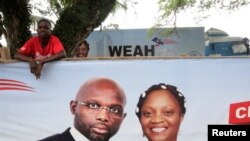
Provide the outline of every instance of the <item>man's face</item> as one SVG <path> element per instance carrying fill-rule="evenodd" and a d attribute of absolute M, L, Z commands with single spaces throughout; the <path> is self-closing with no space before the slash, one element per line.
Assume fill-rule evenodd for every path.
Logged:
<path fill-rule="evenodd" d="M 98 86 L 92 86 L 85 90 L 83 95 L 77 100 L 79 102 L 71 101 L 71 107 L 72 113 L 75 115 L 74 124 L 77 130 L 81 132 L 87 138 L 92 141 L 108 141 L 112 136 L 116 134 L 119 129 L 122 122 L 125 116 L 123 109 L 125 104 L 123 98 L 119 93 L 121 92 L 112 85 L 108 84 L 103 84 Z M 81 105 L 80 102 L 88 103 L 86 105 Z M 101 107 L 98 111 L 98 107 Z"/>
<path fill-rule="evenodd" d="M 45 38 L 49 37 L 51 33 L 50 24 L 45 21 L 40 21 L 38 25 L 37 32 L 39 37 L 44 38 Z"/>

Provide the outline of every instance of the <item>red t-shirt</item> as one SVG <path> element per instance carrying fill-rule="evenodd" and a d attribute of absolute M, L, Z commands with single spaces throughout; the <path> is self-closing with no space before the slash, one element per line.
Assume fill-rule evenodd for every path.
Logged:
<path fill-rule="evenodd" d="M 28 56 L 32 56 L 35 60 L 48 57 L 57 53 L 64 50 L 64 48 L 62 44 L 58 38 L 56 36 L 52 35 L 51 35 L 48 43 L 46 47 L 44 48 L 42 48 L 39 37 L 33 37 L 26 42 L 18 51 L 21 54 Z"/>

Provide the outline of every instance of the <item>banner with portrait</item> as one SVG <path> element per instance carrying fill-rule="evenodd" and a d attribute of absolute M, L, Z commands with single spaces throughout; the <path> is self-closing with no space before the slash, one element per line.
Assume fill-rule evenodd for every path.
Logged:
<path fill-rule="evenodd" d="M 249 75 L 250 65 L 250 58 L 197 58 L 181 59 L 177 58 L 169 59 L 161 59 L 147 59 L 95 60 L 77 60 L 52 62 L 45 65 L 40 79 L 36 80 L 34 75 L 30 73 L 28 63 L 23 62 L 5 63 L 0 63 L 0 140 L 7 141 L 32 141 L 40 139 L 56 133 L 61 133 L 67 128 L 73 125 L 73 117 L 70 111 L 69 105 L 70 101 L 74 99 L 80 85 L 90 78 L 97 77 L 108 77 L 118 82 L 123 88 L 127 96 L 127 104 L 125 110 L 127 115 L 123 122 L 119 131 L 111 140 L 114 141 L 126 141 L 131 140 L 142 141 L 147 140 L 143 136 L 140 124 L 135 114 L 135 110 L 140 94 L 154 84 L 164 83 L 176 86 L 181 93 L 186 97 L 186 104 L 187 110 L 178 134 L 178 141 L 207 141 L 208 125 L 217 124 L 250 124 L 250 79 Z"/>

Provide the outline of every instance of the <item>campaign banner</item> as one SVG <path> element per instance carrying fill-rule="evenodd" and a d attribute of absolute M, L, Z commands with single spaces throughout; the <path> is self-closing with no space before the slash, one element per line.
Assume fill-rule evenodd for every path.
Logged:
<path fill-rule="evenodd" d="M 36 80 L 35 76 L 29 72 L 29 64 L 25 62 L 5 63 L 0 63 L 0 141 L 31 141 L 38 140 L 56 133 L 61 133 L 67 128 L 73 126 L 73 115 L 71 114 L 69 105 L 71 100 L 74 100 L 76 94 L 79 88 L 86 80 L 96 77 L 107 77 L 116 81 L 121 85 L 125 92 L 127 97 L 127 104 L 125 110 L 127 114 L 117 134 L 110 141 L 126 141 L 130 140 L 143 141 L 147 140 L 143 135 L 140 123 L 135 113 L 136 105 L 141 94 L 151 86 L 155 84 L 164 83 L 176 86 L 181 93 L 186 97 L 186 112 L 178 134 L 178 141 L 208 141 L 208 125 L 245 125 L 249 123 L 250 79 L 249 75 L 250 65 L 250 58 L 214 58 L 164 59 L 160 59 L 147 59 L 95 60 L 73 60 L 69 61 L 65 60 L 45 64 L 40 79 Z M 220 135 L 220 128 L 217 129 L 213 126 L 211 129 L 212 135 Z"/>
<path fill-rule="evenodd" d="M 167 57 L 172 56 L 205 56 L 205 40 L 204 27 L 181 27 L 183 28 L 177 27 L 173 33 L 169 34 L 162 34 L 162 30 L 174 30 L 170 28 L 168 28 L 156 31 L 151 35 L 149 33 L 149 29 L 127 29 L 111 30 L 93 31 L 90 35 L 86 40 L 87 40 L 90 46 L 90 50 L 88 56 L 91 57 L 125 57 L 148 56 L 163 56 Z"/>

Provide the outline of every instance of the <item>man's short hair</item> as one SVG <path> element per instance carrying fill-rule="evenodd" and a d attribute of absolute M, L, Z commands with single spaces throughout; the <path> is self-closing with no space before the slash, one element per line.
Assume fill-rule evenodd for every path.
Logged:
<path fill-rule="evenodd" d="M 49 24 L 50 28 L 51 27 L 51 23 L 50 20 L 46 19 L 47 18 L 43 18 L 39 20 L 37 24 L 39 25 L 39 23 L 43 21 Z"/>

